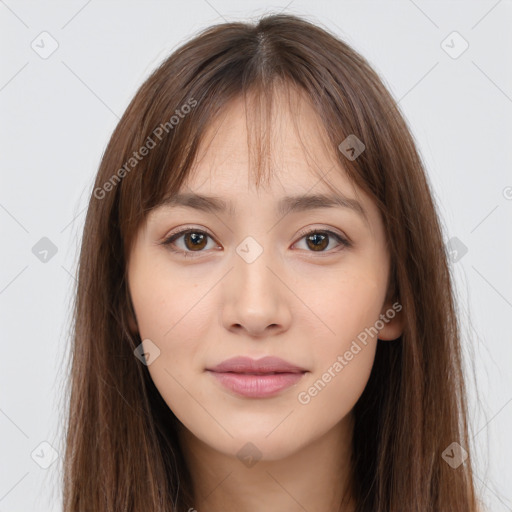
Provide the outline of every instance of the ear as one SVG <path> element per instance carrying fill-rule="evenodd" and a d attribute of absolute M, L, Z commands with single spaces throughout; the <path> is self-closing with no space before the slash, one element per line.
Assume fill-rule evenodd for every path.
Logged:
<path fill-rule="evenodd" d="M 379 317 L 383 325 L 382 329 L 379 330 L 378 339 L 388 341 L 395 340 L 403 334 L 404 324 L 403 307 L 399 301 L 386 301 L 381 311 L 380 317 Z"/>

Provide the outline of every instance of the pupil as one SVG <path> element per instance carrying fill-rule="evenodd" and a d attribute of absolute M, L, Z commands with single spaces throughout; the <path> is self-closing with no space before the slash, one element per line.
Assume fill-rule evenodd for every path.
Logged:
<path fill-rule="evenodd" d="M 204 243 L 204 235 L 199 233 L 189 233 L 187 238 L 192 241 L 193 246 L 197 248 L 197 247 L 201 248 L 201 244 Z"/>
<path fill-rule="evenodd" d="M 324 235 L 318 234 L 314 234 L 308 237 L 309 241 L 311 241 L 315 240 L 313 247 L 313 249 L 317 251 L 317 250 L 324 249 L 325 247 L 325 242 L 321 245 L 317 245 L 316 241 L 317 242 L 324 242 L 328 238 Z M 320 237 L 320 241 L 318 238 L 316 237 Z"/>

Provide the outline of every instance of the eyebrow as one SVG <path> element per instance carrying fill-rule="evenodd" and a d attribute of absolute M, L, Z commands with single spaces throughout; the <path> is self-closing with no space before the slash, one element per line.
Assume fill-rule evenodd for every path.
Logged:
<path fill-rule="evenodd" d="M 367 216 L 365 210 L 357 200 L 350 198 L 338 193 L 339 194 L 323 194 L 305 195 L 285 196 L 278 201 L 276 210 L 279 215 L 283 216 L 293 212 L 300 212 L 323 208 L 327 208 L 340 207 L 352 210 L 367 220 Z M 208 196 L 195 193 L 179 193 L 165 199 L 162 204 L 166 206 L 173 207 L 181 206 L 211 213 L 221 213 L 226 212 L 232 216 L 236 216 L 236 210 L 232 204 L 217 196 Z"/>

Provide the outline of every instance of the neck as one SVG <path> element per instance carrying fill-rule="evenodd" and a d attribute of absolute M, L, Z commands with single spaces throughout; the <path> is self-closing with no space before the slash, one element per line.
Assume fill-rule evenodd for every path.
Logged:
<path fill-rule="evenodd" d="M 184 427 L 179 434 L 184 456 L 192 476 L 195 499 L 193 508 L 199 512 L 227 512 L 231 510 L 243 510 L 247 512 L 259 512 L 271 510 L 285 510 L 291 512 L 354 512 L 355 506 L 350 484 L 351 480 L 350 460 L 352 449 L 353 418 L 349 414 L 329 431 L 286 457 L 278 460 L 267 460 L 263 458 L 248 468 L 238 458 L 218 451 L 202 442 Z"/>

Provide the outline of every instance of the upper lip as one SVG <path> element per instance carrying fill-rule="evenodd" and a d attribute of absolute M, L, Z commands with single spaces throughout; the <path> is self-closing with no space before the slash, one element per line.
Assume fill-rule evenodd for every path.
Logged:
<path fill-rule="evenodd" d="M 213 367 L 206 369 L 215 372 L 252 373 L 260 374 L 279 373 L 305 373 L 305 369 L 277 357 L 268 356 L 257 360 L 247 357 L 240 356 L 228 359 Z"/>

